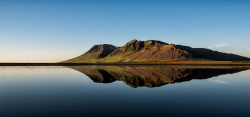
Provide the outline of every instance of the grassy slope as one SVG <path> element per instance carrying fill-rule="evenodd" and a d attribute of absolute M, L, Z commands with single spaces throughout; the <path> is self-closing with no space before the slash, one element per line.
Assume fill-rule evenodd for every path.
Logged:
<path fill-rule="evenodd" d="M 83 57 L 78 57 L 68 60 L 61 62 L 59 63 L 94 63 L 99 61 L 100 60 L 92 57 L 93 56 L 87 55 Z"/>

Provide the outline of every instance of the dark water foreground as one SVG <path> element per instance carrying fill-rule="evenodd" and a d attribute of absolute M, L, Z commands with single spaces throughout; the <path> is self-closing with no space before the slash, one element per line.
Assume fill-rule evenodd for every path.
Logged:
<path fill-rule="evenodd" d="M 250 117 L 250 70 L 246 69 L 230 69 L 222 68 L 218 69 L 204 68 L 200 69 L 190 68 L 173 68 L 165 66 L 67 66 L 69 67 L 52 66 L 48 67 L 44 66 L 37 67 L 33 66 L 0 67 L 0 117 L 66 117 L 72 117 L 111 116 L 119 117 L 122 116 L 147 116 L 154 117 L 158 116 L 181 117 Z"/>

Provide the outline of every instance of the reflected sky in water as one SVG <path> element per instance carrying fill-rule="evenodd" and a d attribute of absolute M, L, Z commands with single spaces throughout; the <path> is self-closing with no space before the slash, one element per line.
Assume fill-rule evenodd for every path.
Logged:
<path fill-rule="evenodd" d="M 249 107 L 250 109 L 250 76 L 250 70 L 242 69 L 234 70 L 236 69 L 185 69 L 160 67 L 162 68 L 150 67 L 88 67 L 83 67 L 0 67 L 0 116 L 6 117 L 10 116 L 14 116 L 18 117 L 23 116 L 58 116 L 62 117 L 65 116 L 69 117 L 76 116 L 193 116 L 239 116 L 250 116 Z M 93 81 L 92 76 L 96 78 L 116 78 L 110 82 L 101 83 L 104 80 Z M 126 81 L 138 81 L 136 80 L 129 80 L 134 78 L 141 79 L 136 83 Z M 141 70 L 140 72 L 147 71 L 144 75 L 134 71 Z M 178 76 L 169 74 L 174 72 Z M 212 77 L 203 77 L 210 76 L 212 73 Z M 159 77 L 155 80 L 155 76 Z M 145 75 L 147 73 L 151 74 Z"/>

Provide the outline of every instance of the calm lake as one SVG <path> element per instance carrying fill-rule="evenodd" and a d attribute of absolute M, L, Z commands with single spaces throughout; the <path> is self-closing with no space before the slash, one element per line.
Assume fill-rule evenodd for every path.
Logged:
<path fill-rule="evenodd" d="M 62 117 L 73 117 L 112 116 L 116 117 L 127 116 L 147 116 L 154 117 L 158 116 L 181 117 L 250 117 L 250 70 L 246 69 L 236 69 L 222 68 L 218 69 L 210 68 L 182 68 L 162 66 L 96 66 L 48 67 L 16 67 L 0 67 L 0 117 L 45 117 L 53 116 Z"/>

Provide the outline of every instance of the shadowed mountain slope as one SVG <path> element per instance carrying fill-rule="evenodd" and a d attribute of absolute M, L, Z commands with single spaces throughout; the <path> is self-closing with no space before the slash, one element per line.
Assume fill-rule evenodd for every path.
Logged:
<path fill-rule="evenodd" d="M 244 70 L 246 69 L 195 69 L 175 68 L 171 68 L 162 66 L 154 67 L 128 67 L 124 66 L 120 67 L 116 66 L 71 66 L 70 68 L 74 69 L 86 75 L 95 82 L 100 83 L 110 83 L 119 80 L 124 82 L 128 85 L 134 88 L 139 87 L 157 87 L 168 84 L 178 83 L 186 81 L 189 81 L 193 79 L 205 79 L 221 75 L 228 74 L 236 73 Z"/>
<path fill-rule="evenodd" d="M 187 46 L 177 45 L 177 47 L 190 53 L 192 53 L 194 59 L 195 58 L 202 58 L 210 60 L 219 61 L 249 61 L 250 59 L 250 58 L 245 57 L 234 54 L 222 53 L 223 52 L 214 51 L 209 49 L 203 48 L 192 48 Z"/>
<path fill-rule="evenodd" d="M 240 55 L 230 54 L 224 53 L 203 48 L 193 48 L 186 46 L 170 44 L 159 41 L 151 40 L 146 41 L 142 41 L 132 40 L 123 46 L 118 48 L 114 46 L 106 44 L 102 45 L 96 45 L 94 46 L 88 51 L 84 54 L 78 57 L 74 58 L 70 60 L 64 61 L 66 63 L 84 63 L 101 62 L 105 63 L 118 62 L 147 62 L 162 61 L 185 60 L 202 60 L 225 61 L 250 61 L 250 58 L 239 56 Z"/>

